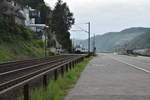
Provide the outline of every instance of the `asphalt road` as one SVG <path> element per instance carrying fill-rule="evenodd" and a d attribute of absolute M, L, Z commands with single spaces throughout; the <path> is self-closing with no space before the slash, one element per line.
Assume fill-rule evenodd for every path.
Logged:
<path fill-rule="evenodd" d="M 108 54 L 98 54 L 98 56 L 93 59 L 87 66 L 83 73 L 82 72 L 81 77 L 75 87 L 71 90 L 69 94 L 65 99 L 66 100 L 150 100 L 150 58 L 146 57 L 137 57 L 120 55 Z"/>

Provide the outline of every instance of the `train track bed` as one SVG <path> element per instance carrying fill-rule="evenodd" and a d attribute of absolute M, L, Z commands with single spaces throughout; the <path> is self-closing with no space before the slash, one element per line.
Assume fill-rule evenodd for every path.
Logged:
<path fill-rule="evenodd" d="M 23 99 L 25 100 L 29 100 L 29 93 L 30 87 L 32 88 L 41 86 L 42 85 L 46 87 L 48 79 L 51 77 L 52 79 L 57 80 L 58 76 L 61 75 L 63 76 L 64 72 L 67 71 L 72 68 L 80 61 L 84 59 L 84 57 L 87 57 L 87 55 L 83 54 L 85 55 L 70 55 L 56 56 L 52 56 L 44 58 L 28 60 L 12 62 L 4 63 L 0 64 L 0 100 L 16 100 L 17 96 L 21 93 L 23 93 L 25 98 Z"/>

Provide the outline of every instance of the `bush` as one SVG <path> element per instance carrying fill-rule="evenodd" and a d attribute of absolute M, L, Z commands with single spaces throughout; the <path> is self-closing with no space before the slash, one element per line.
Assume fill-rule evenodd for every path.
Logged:
<path fill-rule="evenodd" d="M 15 24 L 14 21 L 7 19 L 0 19 L 0 41 L 9 42 L 11 42 L 19 38 L 19 39 L 24 40 L 29 40 L 29 41 L 35 38 L 37 38 L 36 33 L 32 32 L 31 30 L 27 28 L 22 25 Z"/>
<path fill-rule="evenodd" d="M 54 40 L 49 40 L 48 43 L 48 47 L 56 47 L 56 41 Z"/>
<path fill-rule="evenodd" d="M 41 47 L 42 48 L 44 48 L 44 44 L 43 40 L 35 40 L 35 43 Z"/>

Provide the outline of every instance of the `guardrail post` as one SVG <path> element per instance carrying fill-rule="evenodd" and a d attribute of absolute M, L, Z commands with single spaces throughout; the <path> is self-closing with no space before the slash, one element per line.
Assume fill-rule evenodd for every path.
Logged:
<path fill-rule="evenodd" d="M 43 78 L 43 87 L 46 88 L 48 84 L 47 79 L 47 75 L 44 75 Z"/>
<path fill-rule="evenodd" d="M 74 69 L 75 65 L 74 60 L 72 63 Z"/>
<path fill-rule="evenodd" d="M 24 86 L 24 100 L 29 100 L 29 85 L 27 84 L 25 85 Z"/>
<path fill-rule="evenodd" d="M 77 59 L 77 65 L 79 63 L 79 59 Z"/>
<path fill-rule="evenodd" d="M 78 63 L 80 63 L 81 59 L 80 57 L 78 60 Z"/>
<path fill-rule="evenodd" d="M 86 59 L 84 58 L 86 57 L 82 57 L 82 60 Z"/>
<path fill-rule="evenodd" d="M 61 69 L 61 75 L 64 76 L 64 66 L 62 66 Z"/>
<path fill-rule="evenodd" d="M 77 58 L 75 61 L 75 66 L 77 63 Z"/>
<path fill-rule="evenodd" d="M 82 60 L 82 56 L 80 59 L 80 63 Z"/>
<path fill-rule="evenodd" d="M 68 64 L 66 64 L 66 72 L 68 72 Z"/>
<path fill-rule="evenodd" d="M 71 63 L 72 69 L 73 67 L 73 60 Z"/>
<path fill-rule="evenodd" d="M 80 63 L 82 60 L 82 56 L 80 59 Z"/>
<path fill-rule="evenodd" d="M 54 71 L 54 80 L 57 80 L 58 76 L 58 73 L 56 68 Z"/>
<path fill-rule="evenodd" d="M 71 71 L 72 67 L 72 62 L 70 62 L 69 64 L 69 68 Z"/>

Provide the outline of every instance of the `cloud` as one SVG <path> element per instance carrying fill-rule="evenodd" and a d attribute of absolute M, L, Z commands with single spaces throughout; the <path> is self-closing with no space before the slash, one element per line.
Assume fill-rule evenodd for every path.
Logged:
<path fill-rule="evenodd" d="M 106 32 L 115 31 L 119 31 L 125 28 L 134 27 L 149 27 L 150 25 L 149 19 L 150 17 L 150 12 L 149 14 L 150 8 L 150 0 L 62 0 L 68 4 L 76 19 L 76 23 L 84 23 L 90 21 L 91 21 L 91 28 L 92 33 L 102 34 Z M 72 36 L 75 38 L 83 38 L 82 39 L 86 37 L 87 38 L 86 36 L 82 35 L 79 37 L 79 36 L 81 33 L 79 32 L 75 33 L 74 31 Z M 49 3 L 52 7 L 54 5 L 57 0 L 46 0 L 44 1 L 49 1 Z M 86 27 L 85 25 L 84 29 Z M 83 34 L 83 31 L 82 33 Z"/>

